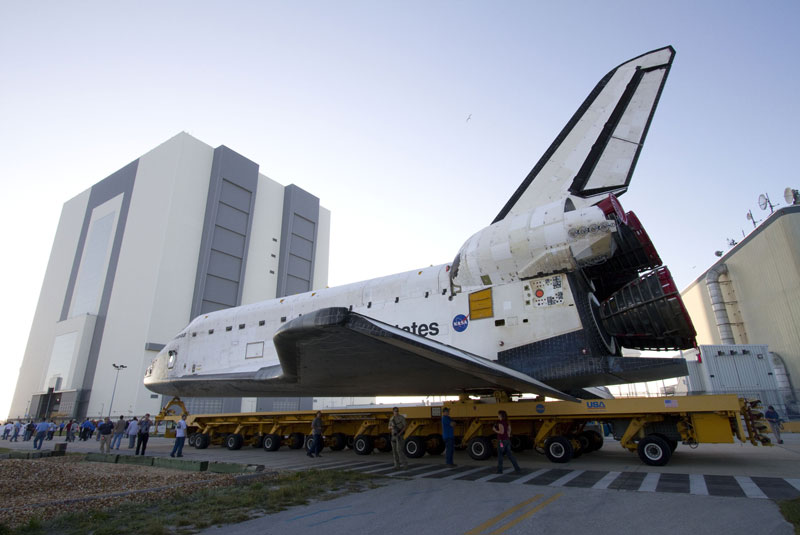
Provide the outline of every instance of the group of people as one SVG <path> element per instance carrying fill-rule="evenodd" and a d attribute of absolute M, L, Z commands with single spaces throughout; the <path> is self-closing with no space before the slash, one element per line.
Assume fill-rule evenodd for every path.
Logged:
<path fill-rule="evenodd" d="M 122 416 L 113 423 L 109 417 L 98 420 L 94 420 L 87 418 L 82 422 L 72 419 L 56 424 L 55 420 L 48 421 L 43 418 L 37 423 L 33 421 L 26 423 L 20 421 L 8 422 L 2 426 L 3 440 L 17 441 L 21 433 L 25 442 L 33 439 L 33 449 L 41 449 L 44 440 L 52 440 L 57 430 L 60 437 L 66 432 L 65 442 L 73 442 L 77 439 L 83 441 L 91 440 L 97 430 L 96 440 L 100 443 L 100 452 L 109 453 L 111 449 L 119 449 L 124 437 L 128 437 L 128 449 L 135 449 L 135 455 L 145 455 L 148 440 L 153 423 L 148 413 L 141 420 L 135 417 L 129 420 Z"/>
<path fill-rule="evenodd" d="M 393 407 L 393 413 L 388 422 L 388 428 L 391 438 L 391 447 L 395 469 L 408 469 L 407 457 L 403 454 L 405 443 L 404 437 L 407 426 L 406 417 L 400 413 L 398 407 Z M 492 427 L 497 436 L 497 448 L 498 456 L 497 473 L 503 473 L 503 460 L 506 456 L 514 467 L 515 472 L 520 473 L 521 469 L 510 447 L 511 428 L 506 411 L 500 410 L 498 414 L 498 419 Z M 450 410 L 447 406 L 442 411 L 442 436 L 445 446 L 446 467 L 456 468 L 453 459 L 455 444 L 455 437 L 454 430 L 456 423 L 450 416 Z M 321 411 L 317 411 L 311 425 L 312 438 L 307 449 L 307 456 L 312 457 L 321 457 L 320 453 L 324 445 L 323 438 L 323 421 Z"/>
<path fill-rule="evenodd" d="M 17 442 L 19 441 L 19 436 L 23 435 L 23 441 L 29 441 L 33 438 L 35 446 L 40 446 L 36 449 L 41 449 L 40 441 L 35 440 L 42 432 L 42 441 L 47 440 L 53 440 L 56 431 L 59 430 L 59 434 L 62 433 L 65 425 L 63 421 L 60 425 L 53 421 L 47 422 L 44 418 L 41 422 L 37 423 L 32 420 L 26 423 L 20 420 L 7 422 L 2 427 L 2 439 Z"/>

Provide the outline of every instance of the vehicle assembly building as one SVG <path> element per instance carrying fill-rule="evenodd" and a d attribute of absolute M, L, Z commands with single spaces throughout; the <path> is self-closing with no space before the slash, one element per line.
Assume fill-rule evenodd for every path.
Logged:
<path fill-rule="evenodd" d="M 147 367 L 160 350 L 191 319 L 203 313 L 325 287 L 327 283 L 330 211 L 320 206 L 318 198 L 294 185 L 282 186 L 259 172 L 259 165 L 225 146 L 214 148 L 182 132 L 65 203 L 61 215 L 24 356 L 9 417 L 81 418 L 87 416 L 155 414 L 162 405 L 161 396 L 148 391 L 141 382 Z M 193 412 L 300 409 L 298 399 L 200 398 L 188 401 Z"/>
<path fill-rule="evenodd" d="M 751 344 L 768 346 L 770 359 L 768 375 L 778 381 L 775 388 L 785 392 L 787 410 L 795 413 L 800 381 L 800 206 L 794 205 L 778 209 L 682 292 L 684 303 L 695 325 L 698 344 L 712 346 L 716 359 L 737 359 L 737 363 L 725 364 L 720 361 L 718 374 L 712 370 L 703 372 L 708 379 L 725 380 L 735 376 L 751 378 L 758 377 L 749 361 L 757 362 L 758 358 L 765 351 L 748 350 Z M 733 344 L 744 346 L 739 356 Z M 723 369 L 734 370 L 724 376 L 719 373 Z M 701 360 L 700 366 L 714 366 Z M 755 382 L 747 388 L 756 389 Z"/>

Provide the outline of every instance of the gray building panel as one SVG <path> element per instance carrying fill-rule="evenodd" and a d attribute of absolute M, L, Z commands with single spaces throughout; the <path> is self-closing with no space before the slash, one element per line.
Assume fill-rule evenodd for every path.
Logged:
<path fill-rule="evenodd" d="M 295 185 L 286 186 L 284 194 L 284 203 L 277 287 L 277 296 L 280 297 L 310 291 L 313 285 L 314 260 L 319 219 L 319 199 Z"/>
<path fill-rule="evenodd" d="M 92 211 L 99 206 L 122 193 L 123 198 L 110 256 L 104 279 L 95 327 L 91 343 L 82 386 L 79 390 L 75 414 L 81 418 L 85 416 L 89 397 L 93 383 L 115 276 L 136 174 L 138 167 L 137 159 L 92 187 L 74 260 L 64 301 L 60 321 L 67 320 L 82 257 L 91 220 Z"/>
<path fill-rule="evenodd" d="M 214 153 L 202 235 L 191 315 L 192 318 L 204 313 L 239 305 L 241 300 L 248 245 L 258 180 L 258 165 L 227 147 L 219 146 Z"/>

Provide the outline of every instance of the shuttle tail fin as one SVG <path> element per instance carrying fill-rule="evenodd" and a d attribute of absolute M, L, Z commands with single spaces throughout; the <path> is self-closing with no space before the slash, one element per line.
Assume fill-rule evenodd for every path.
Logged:
<path fill-rule="evenodd" d="M 581 206 L 594 204 L 611 193 L 618 195 L 626 191 L 628 186 L 674 57 L 675 51 L 670 45 L 647 53 L 621 64 L 602 78 L 556 138 L 494 220 L 493 223 L 504 219 L 507 215 L 527 211 L 537 206 L 555 201 L 569 195 Z"/>

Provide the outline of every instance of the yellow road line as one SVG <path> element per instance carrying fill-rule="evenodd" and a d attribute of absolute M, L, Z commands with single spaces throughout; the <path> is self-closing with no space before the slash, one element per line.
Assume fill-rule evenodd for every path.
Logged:
<path fill-rule="evenodd" d="M 528 518 L 537 512 L 557 499 L 562 496 L 562 492 L 553 496 L 515 519 L 504 526 L 492 532 L 491 535 L 499 534 L 503 532 L 512 527 L 523 520 Z"/>
<path fill-rule="evenodd" d="M 524 507 L 539 499 L 544 495 L 539 494 L 515 506 L 469 531 L 464 535 L 476 535 L 480 533 L 484 530 Z"/>

